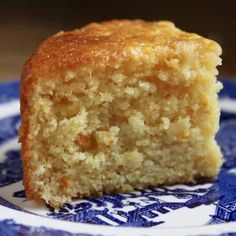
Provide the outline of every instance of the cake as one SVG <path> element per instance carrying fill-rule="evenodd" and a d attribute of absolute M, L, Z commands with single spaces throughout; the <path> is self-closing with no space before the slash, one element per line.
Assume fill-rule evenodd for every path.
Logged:
<path fill-rule="evenodd" d="M 67 32 L 60 32 L 45 40 L 26 63 L 22 72 L 20 97 L 21 113 L 20 142 L 22 146 L 21 153 L 24 172 L 24 185 L 28 199 L 43 200 L 55 208 L 76 198 L 94 197 L 114 193 L 123 193 L 139 189 L 179 183 L 195 182 L 200 178 L 216 177 L 222 162 L 221 152 L 215 140 L 215 135 L 219 127 L 219 117 L 220 111 L 216 96 L 222 86 L 216 79 L 217 71 L 216 66 L 221 64 L 221 47 L 215 42 L 193 33 L 188 33 L 176 28 L 174 24 L 168 21 L 150 22 L 139 20 L 113 20 L 100 23 L 92 23 L 82 28 Z"/>

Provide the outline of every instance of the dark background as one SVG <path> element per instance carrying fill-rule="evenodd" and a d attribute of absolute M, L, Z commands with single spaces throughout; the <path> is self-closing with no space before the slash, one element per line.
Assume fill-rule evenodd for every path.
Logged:
<path fill-rule="evenodd" d="M 224 76 L 236 76 L 236 1 L 216 1 L 199 1 L 195 0 L 183 1 L 150 1 L 146 0 L 126 1 L 65 1 L 56 0 L 48 1 L 24 1 L 0 1 L 0 80 L 4 80 L 19 79 L 22 66 L 26 60 L 41 41 L 50 35 L 62 30 L 68 30 L 80 27 L 91 22 L 118 18 L 128 18 L 130 19 L 139 18 L 147 20 L 168 20 L 172 21 L 180 28 L 187 31 L 196 33 L 215 40 L 220 43 L 223 49 L 223 65 L 220 69 L 220 74 Z"/>

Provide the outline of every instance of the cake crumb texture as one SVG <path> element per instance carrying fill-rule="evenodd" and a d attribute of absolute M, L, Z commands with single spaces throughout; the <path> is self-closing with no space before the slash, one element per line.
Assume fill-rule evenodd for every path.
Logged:
<path fill-rule="evenodd" d="M 216 79 L 217 71 L 216 66 L 221 64 L 221 48 L 217 43 L 192 33 L 187 33 L 176 28 L 173 23 L 164 21 L 158 22 L 147 22 L 140 20 L 114 20 L 101 23 L 92 23 L 83 28 L 68 32 L 61 32 L 45 40 L 24 66 L 21 82 L 21 111 L 22 123 L 20 129 L 21 154 L 24 168 L 24 183 L 28 199 L 43 199 L 52 206 L 56 207 L 77 197 L 81 198 L 101 195 L 107 193 L 120 193 L 149 187 L 179 183 L 193 182 L 200 177 L 214 177 L 218 173 L 221 162 L 221 152 L 215 140 L 215 135 L 219 127 L 219 105 L 217 101 L 217 94 L 222 86 Z"/>

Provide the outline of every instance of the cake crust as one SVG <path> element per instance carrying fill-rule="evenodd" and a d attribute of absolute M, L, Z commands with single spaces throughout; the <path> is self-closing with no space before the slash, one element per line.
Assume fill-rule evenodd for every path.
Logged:
<path fill-rule="evenodd" d="M 40 199 L 35 190 L 35 181 L 32 177 L 32 172 L 31 159 L 33 155 L 30 142 L 30 118 L 34 112 L 32 109 L 32 100 L 33 94 L 37 89 L 38 83 L 45 83 L 49 80 L 70 80 L 70 75 L 67 71 L 78 71 L 82 74 L 83 68 L 91 67 L 91 72 L 97 68 L 102 72 L 110 68 L 110 71 L 116 70 L 122 67 L 128 73 L 133 69 L 124 65 L 132 61 L 146 63 L 153 69 L 158 71 L 162 68 L 173 68 L 164 60 L 167 58 L 178 58 L 179 62 L 185 60 L 186 46 L 194 48 L 198 48 L 198 52 L 205 51 L 221 55 L 221 48 L 216 42 L 202 37 L 196 34 L 184 32 L 175 27 L 173 23 L 165 21 L 155 22 L 147 22 L 140 20 L 115 20 L 100 23 L 92 23 L 83 28 L 67 32 L 60 32 L 44 41 L 24 66 L 21 79 L 21 93 L 20 97 L 22 122 L 19 134 L 19 141 L 22 145 L 21 157 L 23 161 L 24 175 L 24 184 L 28 199 Z M 180 83 L 189 83 L 184 77 L 177 82 Z M 106 79 L 102 79 L 102 83 L 107 83 Z M 62 181 L 67 186 L 69 181 Z M 214 165 L 220 166 L 220 161 Z M 213 153 L 213 155 L 219 155 L 219 153 Z M 171 77 L 169 79 L 171 84 Z"/>
<path fill-rule="evenodd" d="M 141 20 L 114 20 L 100 23 L 91 23 L 83 28 L 65 32 L 62 31 L 50 37 L 43 42 L 25 65 L 21 81 L 28 80 L 32 77 L 37 78 L 43 78 L 57 74 L 60 70 L 61 73 L 71 69 L 98 63 L 98 67 L 104 65 L 113 67 L 114 62 L 121 60 L 135 59 L 143 54 L 150 56 L 155 53 L 158 53 L 160 57 L 163 57 L 169 48 L 173 48 L 173 51 L 168 51 L 168 57 L 177 57 L 181 59 L 181 50 L 175 51 L 176 48 L 184 49 L 184 45 L 190 43 L 193 47 L 196 45 L 206 51 L 212 51 L 221 54 L 221 47 L 215 42 L 193 33 L 188 33 L 180 30 L 171 22 L 166 21 L 152 22 L 148 22 Z"/>

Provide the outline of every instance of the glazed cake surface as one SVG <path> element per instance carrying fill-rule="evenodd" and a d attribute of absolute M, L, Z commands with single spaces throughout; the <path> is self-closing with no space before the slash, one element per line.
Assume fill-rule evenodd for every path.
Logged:
<path fill-rule="evenodd" d="M 83 28 L 67 32 L 61 32 L 45 40 L 26 63 L 23 70 L 21 82 L 21 114 L 20 141 L 22 145 L 21 157 L 23 162 L 26 194 L 29 199 L 43 199 L 52 206 L 56 207 L 77 197 L 81 198 L 111 193 L 120 193 L 149 187 L 179 183 L 193 182 L 200 177 L 214 177 L 218 173 L 221 163 L 221 152 L 215 141 L 215 135 L 219 126 L 219 106 L 217 100 L 217 92 L 222 88 L 216 78 L 217 72 L 216 66 L 221 64 L 221 47 L 215 42 L 192 33 L 187 33 L 176 28 L 173 23 L 164 21 L 156 22 L 147 22 L 140 20 L 114 20 L 106 22 L 89 24 Z"/>

